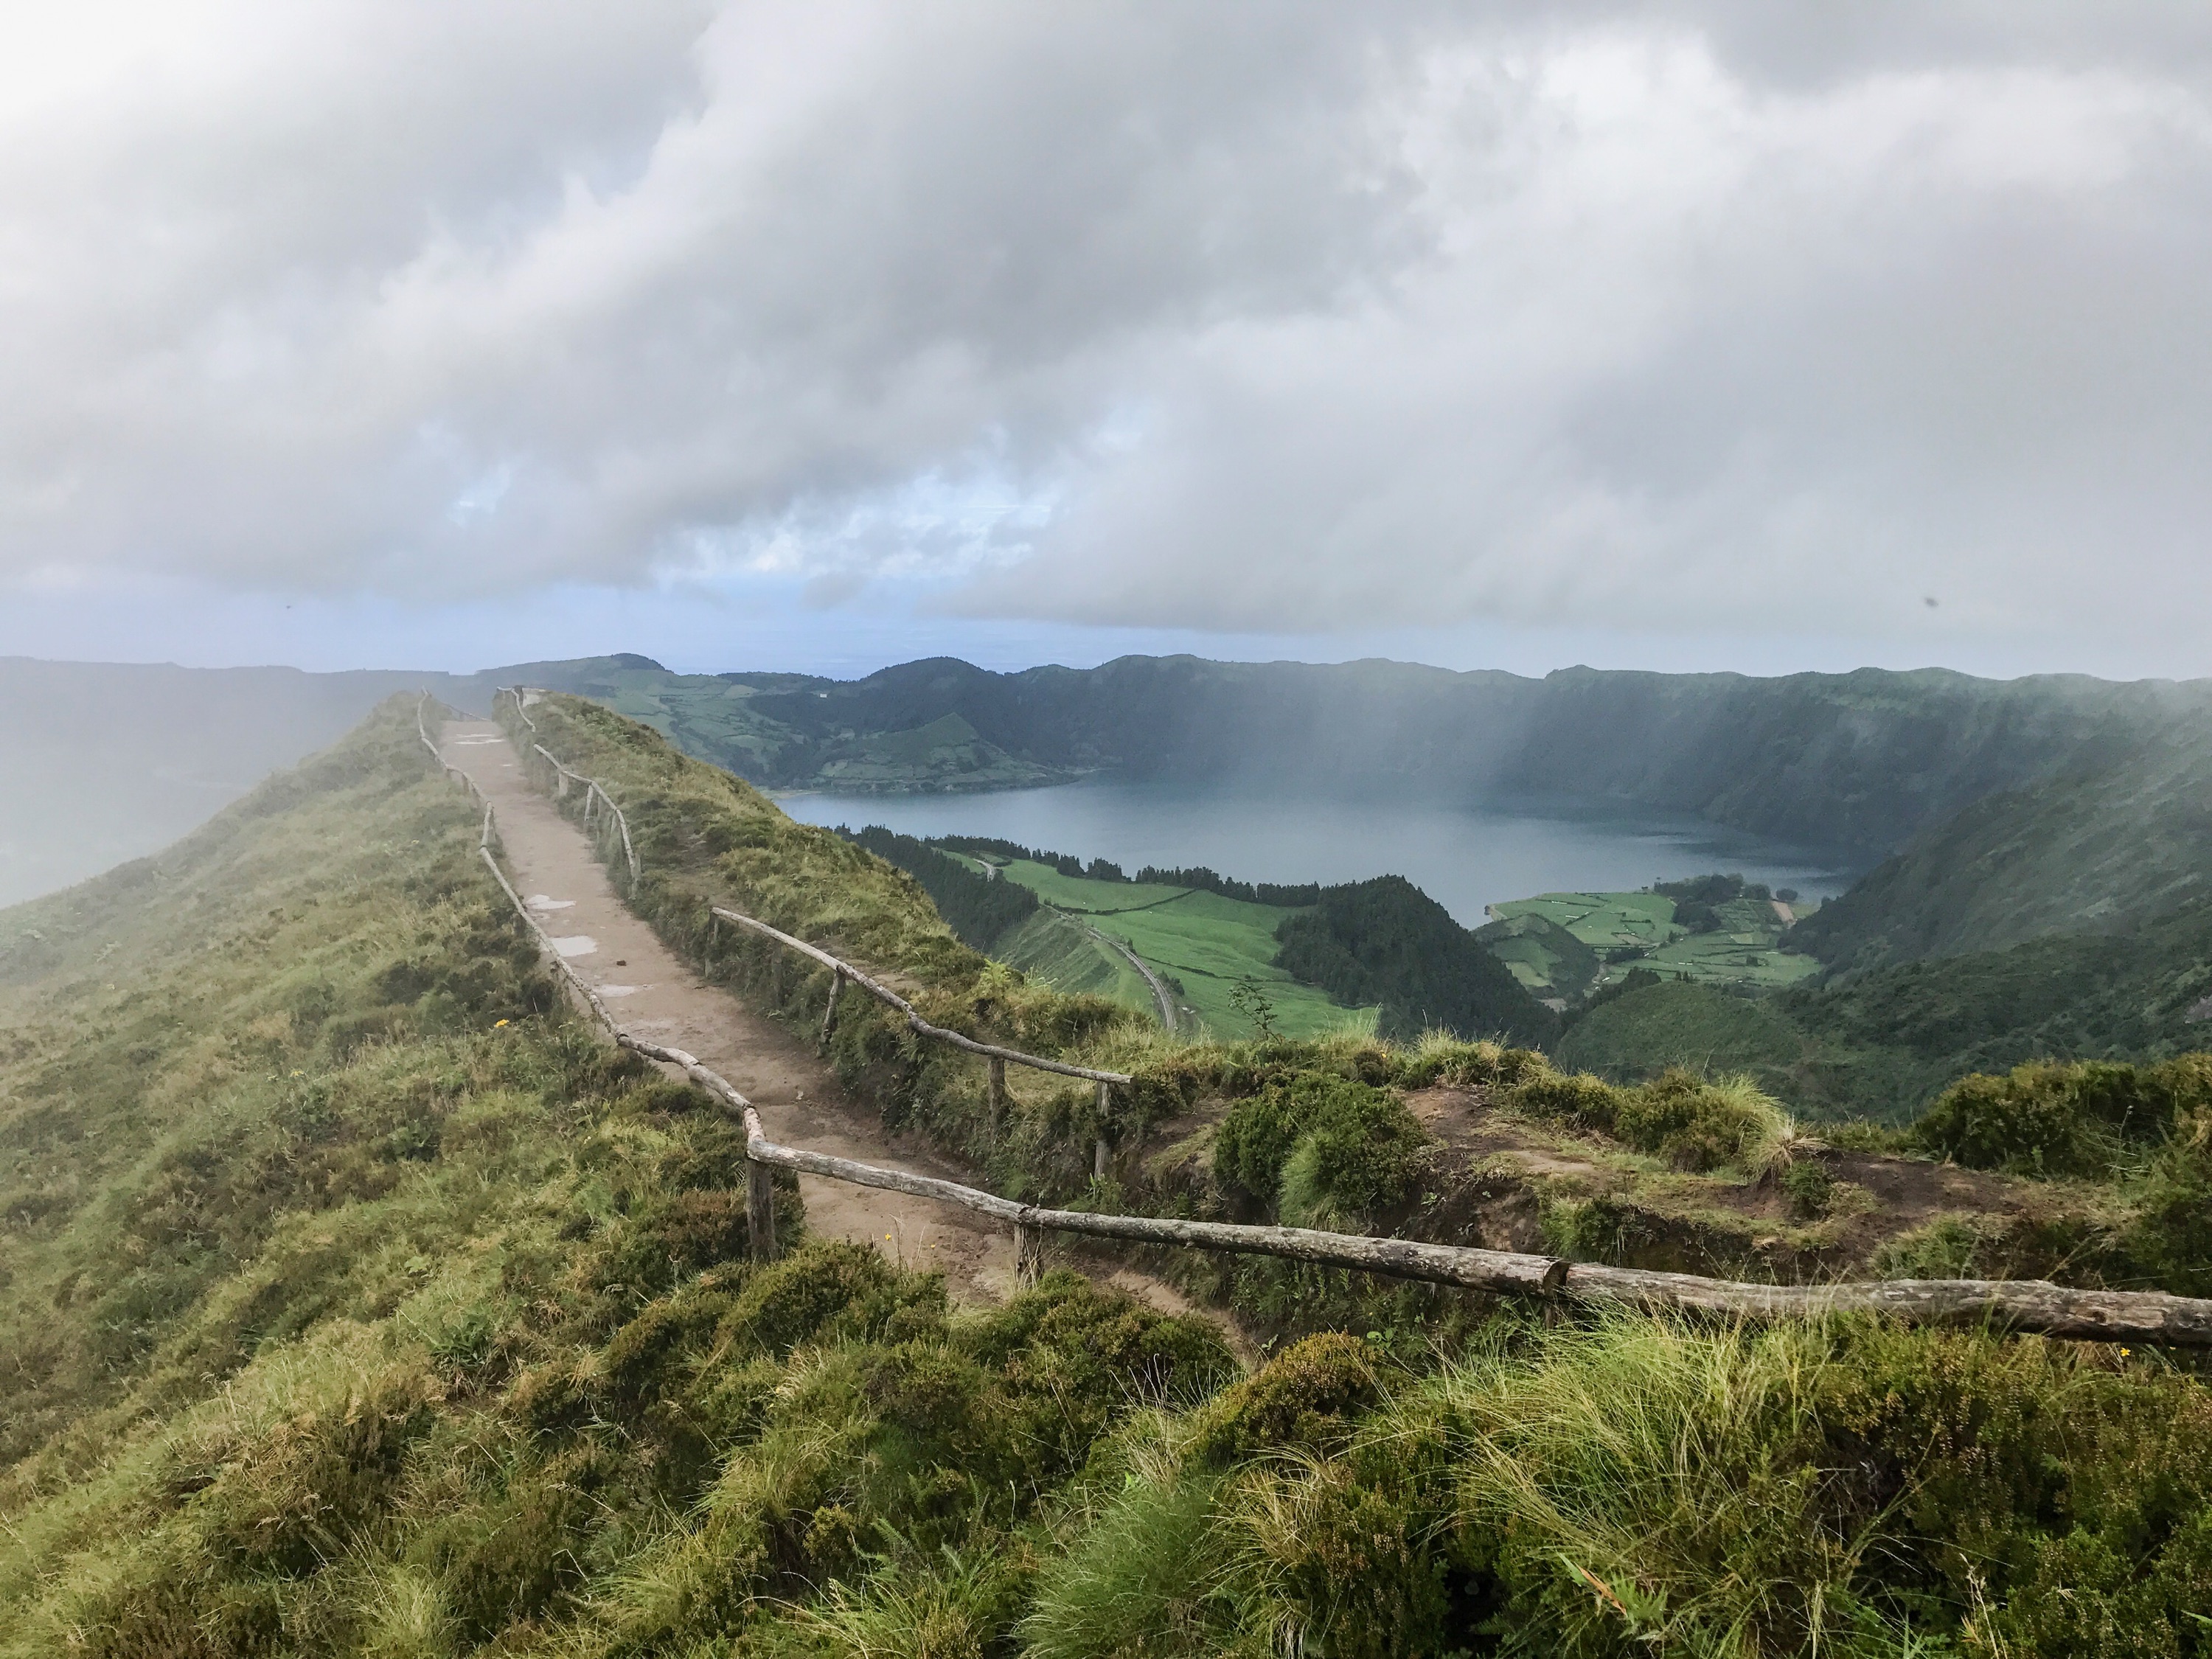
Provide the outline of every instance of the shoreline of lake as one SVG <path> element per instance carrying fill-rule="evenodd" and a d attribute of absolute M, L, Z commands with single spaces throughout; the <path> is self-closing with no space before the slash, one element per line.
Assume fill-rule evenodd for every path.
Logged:
<path fill-rule="evenodd" d="M 1195 788 L 1187 784 L 1095 779 L 1021 790 L 895 795 L 798 793 L 777 796 L 779 806 L 800 821 L 858 829 L 874 823 L 909 836 L 987 836 L 1085 859 L 1106 858 L 1133 874 L 1139 866 L 1206 866 L 1243 881 L 1333 884 L 1400 874 L 1438 900 L 1463 926 L 1480 926 L 1486 905 L 1550 891 L 1635 890 L 1659 881 L 1723 869 L 1816 898 L 1838 895 L 1874 861 L 1863 849 L 1810 848 L 1644 807 L 1583 801 L 1495 799 L 1471 805 L 1257 794 Z"/>

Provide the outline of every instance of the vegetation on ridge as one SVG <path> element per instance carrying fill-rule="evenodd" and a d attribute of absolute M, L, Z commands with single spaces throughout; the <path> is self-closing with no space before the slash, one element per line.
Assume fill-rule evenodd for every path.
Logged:
<path fill-rule="evenodd" d="M 1163 1316 L 1063 1272 L 1001 1307 L 953 1311 L 941 1282 L 851 1245 L 806 1241 L 795 1193 L 779 1197 L 787 1258 L 750 1266 L 736 1127 L 562 1011 L 510 911 L 474 859 L 474 813 L 425 762 L 402 706 L 159 860 L 0 917 L 0 1120 L 9 1158 L 0 1297 L 9 1458 L 0 1474 L 0 1654 L 154 1659 L 254 1656 L 989 1656 L 1558 1654 L 2175 1656 L 2212 1652 L 2212 1391 L 2160 1356 L 1841 1322 L 1742 1331 L 1624 1316 L 1542 1326 L 1482 1304 L 1359 1299 L 1328 1274 L 1272 1280 L 1293 1316 L 1380 1316 L 1291 1342 L 1245 1375 L 1204 1322 Z M 743 794 L 612 744 L 586 755 L 561 749 L 617 788 L 649 860 L 639 902 L 683 938 L 702 881 L 867 958 L 948 1012 L 1141 1068 L 1127 1132 L 1226 1110 L 1192 1152 L 1231 1172 L 1235 1202 L 1323 1220 L 1436 1225 L 1448 1159 L 1415 1110 L 1449 1094 L 1602 1158 L 1666 1165 L 1666 1181 L 1756 1180 L 1788 1128 L 1757 1092 L 1681 1076 L 1623 1090 L 1494 1045 L 1356 1040 L 1181 1046 L 1015 982 L 952 941 L 907 877 L 815 831 L 753 865 L 783 831 Z M 2142 1103 L 2176 1113 L 2160 1146 L 2191 1146 L 2202 1077 L 2177 1066 L 2154 1075 L 2027 1078 L 1956 1115 L 1975 1146 L 2047 1146 L 2051 1103 L 2088 1099 L 2125 1163 Z M 966 1123 L 964 1084 L 856 1013 L 839 1058 L 897 1111 Z M 1054 1096 L 1030 1096 L 1003 1168 L 1054 1182 Z M 1128 1158 L 1095 1201 L 1176 1200 L 1170 1170 Z M 805 1012 L 799 975 L 720 957 L 750 994 Z"/>

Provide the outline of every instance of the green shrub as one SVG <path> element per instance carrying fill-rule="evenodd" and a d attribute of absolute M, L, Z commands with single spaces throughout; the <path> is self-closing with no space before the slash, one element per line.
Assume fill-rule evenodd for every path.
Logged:
<path fill-rule="evenodd" d="M 738 1300 L 731 1290 L 720 1283 L 698 1286 L 683 1294 L 654 1300 L 614 1334 L 599 1357 L 599 1376 L 609 1397 L 631 1406 L 650 1401 L 682 1380 L 678 1367 L 686 1348 L 701 1346 L 713 1337 Z"/>
<path fill-rule="evenodd" d="M 1745 1079 L 1729 1079 L 1711 1083 L 1681 1068 L 1670 1068 L 1646 1085 L 1624 1092 L 1614 1117 L 1613 1133 L 1626 1145 L 1666 1158 L 1677 1168 L 1696 1171 L 1710 1170 L 1725 1164 L 1755 1163 L 1790 1132 L 1789 1121 L 1774 1103 Z"/>
<path fill-rule="evenodd" d="M 2212 1104 L 2212 1056 L 2192 1054 L 2149 1067 L 2110 1062 L 2031 1062 L 2000 1076 L 1978 1074 L 1964 1079 L 1942 1093 L 1911 1130 L 1912 1144 L 1930 1155 L 1973 1167 L 2043 1178 L 2106 1176 L 2137 1150 L 2159 1145 L 2171 1133 L 2179 1116 Z"/>
<path fill-rule="evenodd" d="M 1229 1571 L 1214 1512 L 1220 1481 L 1202 1469 L 1176 1475 L 1131 1478 L 1129 1483 L 1081 1529 L 1063 1554 L 1044 1565 L 1019 1630 L 1024 1652 L 1036 1659 L 1105 1659 L 1105 1656 L 1226 1651 L 1234 1635 L 1234 1612 L 1223 1591 Z"/>
<path fill-rule="evenodd" d="M 1509 1097 L 1513 1105 L 1528 1114 L 1577 1128 L 1611 1133 L 1626 1092 L 1589 1074 L 1557 1073 L 1547 1068 L 1534 1070 L 1515 1083 Z"/>
<path fill-rule="evenodd" d="M 209 1553 L 254 1571 L 298 1577 L 310 1574 L 343 1553 L 355 1530 L 372 1522 L 394 1490 L 408 1448 L 429 1432 L 434 1423 L 429 1382 L 419 1375 L 397 1370 L 375 1379 L 365 1393 L 307 1412 L 275 1427 L 234 1456 L 210 1486 L 191 1499 L 188 1510 Z"/>
<path fill-rule="evenodd" d="M 896 1275 L 879 1253 L 866 1245 L 845 1241 L 810 1241 L 780 1261 L 750 1275 L 722 1319 L 716 1336 L 719 1347 L 750 1347 L 779 1357 L 812 1337 L 858 1302 L 890 1288 Z"/>
<path fill-rule="evenodd" d="M 1298 1208 L 1369 1217 L 1405 1202 L 1429 1142 L 1416 1120 L 1395 1094 L 1329 1073 L 1306 1073 L 1267 1085 L 1232 1108 L 1217 1131 L 1213 1164 L 1218 1179 L 1266 1205 L 1279 1199 L 1293 1152 L 1304 1151 L 1306 1188 Z"/>
<path fill-rule="evenodd" d="M 1982 1254 L 1989 1239 L 1972 1218 L 1946 1213 L 1886 1241 L 1869 1261 L 1868 1273 L 1875 1279 L 1954 1279 L 1982 1277 Z"/>
<path fill-rule="evenodd" d="M 2163 1288 L 2176 1294 L 2212 1297 L 2212 1107 L 2199 1106 L 2181 1118 L 2132 1196 L 2136 1207 L 2120 1239 L 2120 1248 Z"/>
<path fill-rule="evenodd" d="M 1258 1371 L 1231 1387 L 1206 1408 L 1204 1427 L 1194 1447 L 1199 1455 L 1231 1461 L 1257 1452 L 1290 1448 L 1327 1449 L 1342 1443 L 1358 1415 L 1381 1398 L 1377 1358 L 1370 1344 L 1342 1333 L 1328 1332 L 1308 1337 L 1287 1347 Z"/>
<path fill-rule="evenodd" d="M 1792 1163 L 1783 1175 L 1781 1184 L 1793 1217 L 1800 1220 L 1814 1220 L 1826 1214 L 1833 1196 L 1834 1179 L 1823 1164 L 1809 1159 L 1802 1159 Z"/>
<path fill-rule="evenodd" d="M 517 1621 L 541 1618 L 583 1579 L 582 1550 L 596 1508 L 578 1469 L 556 1468 L 542 1477 L 517 1482 L 495 1504 L 460 1510 L 433 1523 L 410 1549 L 410 1557 L 433 1571 L 457 1633 L 465 1642 L 482 1644 Z"/>

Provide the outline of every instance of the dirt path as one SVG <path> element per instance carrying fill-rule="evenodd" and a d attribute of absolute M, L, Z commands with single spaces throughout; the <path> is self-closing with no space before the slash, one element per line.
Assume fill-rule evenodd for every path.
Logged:
<path fill-rule="evenodd" d="M 620 900 L 583 834 L 527 782 L 501 728 L 489 721 L 451 721 L 441 731 L 441 753 L 475 781 L 495 809 L 507 872 L 567 960 L 596 990 L 617 1019 L 638 1036 L 689 1051 L 726 1078 L 759 1109 L 769 1135 L 781 1143 L 923 1174 L 968 1181 L 970 1173 L 909 1138 L 892 1136 L 867 1104 L 850 1099 L 806 1041 L 699 978 Z M 1001 1302 L 1015 1286 L 1012 1237 L 951 1206 L 805 1176 L 799 1177 L 809 1229 L 817 1236 L 866 1241 L 910 1267 L 942 1270 L 956 1301 Z M 1094 1275 L 1164 1311 L 1219 1316 L 1193 1306 L 1170 1285 L 1130 1269 Z"/>
<path fill-rule="evenodd" d="M 1088 930 L 1093 938 L 1121 954 L 1143 978 L 1152 991 L 1165 1030 L 1171 1036 L 1177 1030 L 1176 1005 L 1165 984 L 1146 963 L 1126 943 L 1093 927 Z"/>

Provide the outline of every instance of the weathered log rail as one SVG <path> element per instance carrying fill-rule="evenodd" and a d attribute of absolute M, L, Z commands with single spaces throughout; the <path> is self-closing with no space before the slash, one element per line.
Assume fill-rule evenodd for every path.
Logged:
<path fill-rule="evenodd" d="M 1042 1272 L 1043 1237 L 1051 1232 L 1142 1245 L 1262 1255 L 1495 1294 L 1564 1303 L 1764 1321 L 1863 1312 L 1925 1327 L 1986 1328 L 2068 1340 L 2212 1348 L 2212 1300 L 2146 1292 L 2076 1290 L 2039 1280 L 1913 1279 L 1790 1285 L 1723 1280 L 1522 1254 L 1302 1229 L 1082 1212 L 1028 1205 L 959 1183 L 776 1144 L 767 1139 L 757 1110 L 732 1084 L 690 1054 L 629 1034 L 564 957 L 498 865 L 492 811 L 487 801 L 479 854 L 558 971 L 617 1045 L 678 1069 L 743 1121 L 747 1136 L 749 1249 L 757 1261 L 777 1256 L 771 1180 L 775 1169 L 951 1204 L 1012 1229 L 1018 1280 L 1031 1284 Z M 904 1014 L 912 1028 L 992 1058 L 995 1073 L 1008 1060 L 1056 1073 L 1126 1084 L 1129 1078 L 1003 1050 L 929 1024 L 898 994 L 836 957 L 756 920 L 715 907 L 714 914 L 801 951 Z M 418 730 L 434 762 L 483 799 L 472 780 L 447 762 L 423 727 L 418 709 Z"/>
<path fill-rule="evenodd" d="M 2156 1293 L 2075 1290 L 2039 1280 L 1899 1280 L 1804 1285 L 1765 1285 L 1577 1262 L 1560 1258 L 1301 1229 L 1088 1212 L 1026 1205 L 956 1183 L 769 1142 L 754 1109 L 744 1114 L 749 1162 L 957 1205 L 1013 1228 L 1018 1275 L 1034 1278 L 1043 1233 L 1059 1232 L 1133 1243 L 1264 1255 L 1497 1294 L 1761 1320 L 1852 1313 L 1875 1313 L 1917 1325 L 1995 1328 L 2074 1340 L 2212 1347 L 2212 1301 Z M 774 1254 L 773 1236 L 754 1241 L 757 1253 Z"/>
<path fill-rule="evenodd" d="M 720 906 L 709 906 L 713 916 L 751 931 L 802 954 L 830 970 L 831 977 L 818 1042 L 825 1048 L 833 1034 L 843 988 L 849 982 L 896 1012 L 914 1034 L 976 1054 L 988 1061 L 988 1105 L 993 1123 L 1000 1122 L 1008 1107 L 1004 1067 L 1009 1064 L 1091 1082 L 1096 1085 L 1098 1127 L 1092 1154 L 1093 1174 L 1103 1176 L 1110 1165 L 1111 1146 L 1105 1128 L 1112 1113 L 1111 1088 L 1128 1086 L 1133 1080 L 1129 1073 L 1081 1066 L 985 1042 L 927 1021 L 906 998 L 864 970 L 762 921 Z M 570 779 L 586 786 L 585 823 L 590 825 L 592 792 L 596 791 L 619 827 L 634 884 L 640 871 L 625 818 L 600 785 L 570 769 L 542 744 L 532 741 L 531 748 L 553 767 L 564 788 Z M 539 729 L 527 715 L 522 688 L 502 688 L 495 695 L 510 697 L 515 712 L 535 736 Z"/>
<path fill-rule="evenodd" d="M 929 1022 L 902 995 L 850 963 L 755 918 L 717 906 L 710 906 L 712 915 L 761 934 L 829 968 L 833 975 L 819 1042 L 825 1048 L 833 1031 L 842 987 L 850 981 L 901 1015 L 908 1029 L 918 1035 L 985 1058 L 988 1061 L 987 1107 L 995 1133 L 1008 1109 L 1005 1068 L 1008 1063 L 1096 1083 L 1097 1131 L 1093 1145 L 1093 1176 L 1103 1177 L 1110 1167 L 1111 1148 L 1105 1128 L 1111 1115 L 1111 1087 L 1133 1084 L 1133 1074 L 1080 1066 L 985 1042 Z"/>
<path fill-rule="evenodd" d="M 587 832 L 593 828 L 594 801 L 598 801 L 602 823 L 612 823 L 617 832 L 633 886 L 640 878 L 641 866 L 625 815 L 600 782 L 572 769 L 542 744 L 532 741 L 531 750 L 552 767 L 557 780 L 556 796 L 564 795 L 571 782 L 583 785 L 582 820 Z M 528 718 L 520 688 L 500 688 L 495 694 L 495 709 L 498 696 L 504 695 L 513 699 L 516 714 L 535 735 L 538 730 L 535 721 Z"/>

